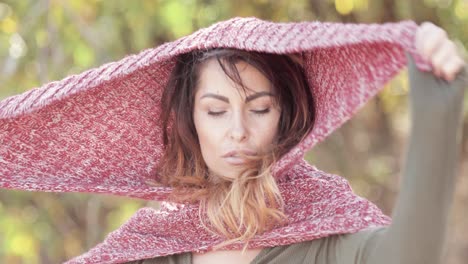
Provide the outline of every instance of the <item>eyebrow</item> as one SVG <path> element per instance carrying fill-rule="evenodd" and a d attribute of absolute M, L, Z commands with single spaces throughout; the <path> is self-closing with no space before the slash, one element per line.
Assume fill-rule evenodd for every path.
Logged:
<path fill-rule="evenodd" d="M 273 94 L 269 92 L 263 91 L 264 92 L 260 92 L 247 96 L 245 100 L 246 103 L 253 100 L 263 96 L 273 96 Z M 216 99 L 229 103 L 229 99 L 227 97 L 211 93 L 207 93 L 200 97 L 200 100 L 204 98 L 212 98 Z"/>

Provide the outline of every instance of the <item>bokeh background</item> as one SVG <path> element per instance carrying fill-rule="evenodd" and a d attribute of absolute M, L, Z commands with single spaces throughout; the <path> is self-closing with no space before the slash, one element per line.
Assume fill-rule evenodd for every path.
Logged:
<path fill-rule="evenodd" d="M 445 28 L 451 37 L 462 47 L 468 45 L 468 0 L 294 0 L 247 0 L 225 1 L 197 0 L 106 0 L 15 0 L 0 2 L 0 99 L 79 72 L 176 39 L 215 22 L 237 16 L 254 16 L 264 19 L 283 22 L 312 20 L 357 23 L 379 23 L 409 19 L 417 21 L 431 21 Z M 59 263 L 83 253 L 104 239 L 106 235 L 127 220 L 139 208 L 145 206 L 158 207 L 157 203 L 106 195 L 36 193 L 5 190 L 0 190 L 0 263 Z M 307 159 L 321 169 L 344 176 L 350 181 L 354 190 L 380 206 L 386 214 L 391 214 L 394 203 L 399 190 L 399 178 L 404 157 L 409 125 L 406 72 L 404 71 L 392 81 L 352 119 L 307 155 Z M 464 131 L 462 140 L 458 182 L 450 221 L 448 241 L 444 263 L 459 264 L 468 262 L 468 114 L 468 102 L 465 101 Z"/>

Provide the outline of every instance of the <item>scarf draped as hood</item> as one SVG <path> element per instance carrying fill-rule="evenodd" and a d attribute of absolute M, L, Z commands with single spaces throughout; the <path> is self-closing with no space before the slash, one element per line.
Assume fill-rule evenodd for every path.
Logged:
<path fill-rule="evenodd" d="M 223 47 L 270 53 L 298 55 L 305 70 L 308 83 L 316 102 L 316 120 L 313 130 L 274 165 L 273 172 L 284 201 L 288 224 L 255 236 L 249 243 L 249 248 L 270 247 L 301 242 L 336 234 L 353 233 L 371 227 L 388 225 L 391 221 L 375 205 L 353 193 L 347 181 L 339 176 L 321 171 L 303 160 L 304 154 L 350 118 L 406 65 L 405 51 L 413 55 L 419 68 L 427 70 L 429 66 L 415 53 L 414 40 L 417 25 L 411 21 L 383 24 L 350 24 L 311 22 L 293 23 L 275 23 L 252 18 L 234 18 L 197 31 L 190 35 L 78 74 L 0 101 L 0 188 L 34 191 L 99 193 L 118 195 L 162 202 L 160 209 L 142 208 L 123 225 L 90 251 L 73 259 L 68 263 L 116 263 L 186 252 L 206 252 L 224 239 L 206 231 L 201 225 L 196 204 L 178 204 L 167 200 L 172 187 L 147 184 L 148 180 L 158 178 L 157 164 L 163 153 L 161 114 L 161 95 L 178 55 L 192 51 Z M 222 249 L 242 249 L 242 243 L 234 243 Z"/>

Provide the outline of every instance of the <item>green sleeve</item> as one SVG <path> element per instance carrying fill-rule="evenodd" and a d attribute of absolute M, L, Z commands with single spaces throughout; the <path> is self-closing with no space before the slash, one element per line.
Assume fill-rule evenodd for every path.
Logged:
<path fill-rule="evenodd" d="M 364 254 L 362 263 L 371 264 L 383 264 L 398 263 L 402 264 L 435 263 L 440 263 L 449 214 L 452 201 L 456 176 L 459 148 L 463 99 L 467 76 L 466 68 L 457 76 L 456 80 L 450 83 L 426 72 L 419 72 L 409 56 L 410 95 L 411 119 L 412 126 L 404 165 L 400 192 L 392 218 L 392 223 L 384 233 L 369 242 L 373 243 Z"/>

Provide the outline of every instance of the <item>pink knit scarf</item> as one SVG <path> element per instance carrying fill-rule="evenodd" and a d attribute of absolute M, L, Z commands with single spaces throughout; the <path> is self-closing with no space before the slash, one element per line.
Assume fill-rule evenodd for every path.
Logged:
<path fill-rule="evenodd" d="M 198 217 L 198 206 L 177 204 L 166 201 L 171 187 L 156 187 L 146 184 L 147 180 L 159 176 L 155 168 L 162 154 L 162 141 L 160 117 L 161 94 L 175 61 L 176 56 L 193 50 L 224 47 L 284 54 L 296 53 L 301 55 L 309 84 L 317 102 L 317 114 L 314 130 L 275 165 L 273 171 L 286 205 L 285 212 L 289 220 L 287 225 L 256 236 L 251 242 L 249 248 L 278 246 L 315 239 L 335 234 L 351 233 L 375 226 L 389 225 L 390 221 L 375 205 L 353 193 L 345 179 L 319 170 L 303 160 L 304 153 L 344 123 L 406 65 L 405 50 L 413 55 L 420 69 L 429 69 L 416 53 L 413 44 L 417 25 L 410 21 L 378 25 L 309 22 L 297 23 L 274 23 L 252 18 L 234 18 L 200 30 L 188 36 L 64 79 L 0 101 L 0 188 L 35 191 L 104 193 L 153 200 L 164 201 L 160 210 L 141 208 L 129 221 L 84 255 L 75 258 L 68 263 L 115 263 L 185 252 L 208 251 L 223 239 L 204 230 Z M 225 247 L 225 249 L 242 249 L 239 243 Z"/>

